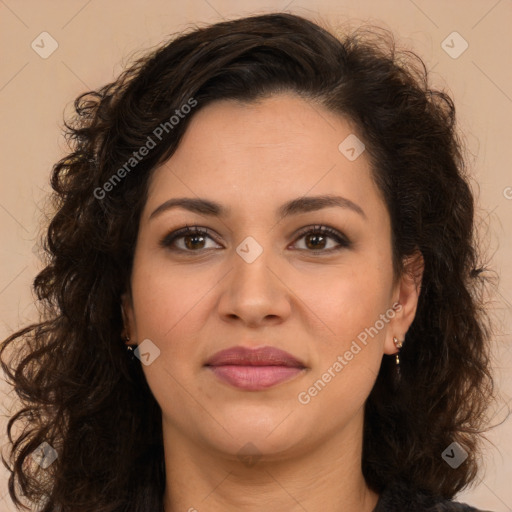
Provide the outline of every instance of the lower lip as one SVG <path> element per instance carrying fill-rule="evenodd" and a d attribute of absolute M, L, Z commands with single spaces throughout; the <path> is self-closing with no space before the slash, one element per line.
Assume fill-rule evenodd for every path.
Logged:
<path fill-rule="evenodd" d="M 265 389 L 292 378 L 301 373 L 304 369 L 300 368 L 281 366 L 249 366 L 226 365 L 222 366 L 208 366 L 215 374 L 220 379 L 236 387 L 247 390 L 256 391 Z"/>

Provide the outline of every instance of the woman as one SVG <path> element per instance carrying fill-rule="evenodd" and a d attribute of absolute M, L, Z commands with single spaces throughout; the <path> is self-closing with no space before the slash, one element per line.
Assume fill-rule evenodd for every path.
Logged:
<path fill-rule="evenodd" d="M 2 345 L 3 367 L 25 406 L 10 419 L 9 429 L 24 420 L 29 427 L 12 442 L 10 494 L 18 503 L 17 481 L 25 498 L 40 503 L 42 511 L 304 511 L 475 511 L 451 498 L 476 478 L 480 434 L 492 389 L 488 349 L 490 331 L 478 292 L 486 280 L 475 243 L 474 204 L 455 127 L 454 104 L 446 94 L 429 88 L 423 62 L 412 54 L 396 52 L 390 35 L 359 31 L 339 39 L 310 21 L 288 14 L 271 14 L 225 22 L 188 32 L 140 59 L 113 83 L 76 99 L 76 117 L 67 125 L 73 151 L 54 166 L 52 178 L 56 209 L 46 237 L 47 264 L 33 284 L 45 309 L 41 321 L 12 335 Z M 18 349 L 10 360 L 6 348 Z"/>

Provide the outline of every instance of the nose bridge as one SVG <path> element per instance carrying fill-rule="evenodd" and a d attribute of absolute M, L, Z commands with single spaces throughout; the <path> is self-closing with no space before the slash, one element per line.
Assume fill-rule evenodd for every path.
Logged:
<path fill-rule="evenodd" d="M 270 237 L 268 233 L 264 235 L 261 233 L 254 236 L 250 235 L 245 237 L 236 247 L 233 255 L 234 271 L 234 280 L 240 284 L 248 284 L 251 288 L 255 287 L 259 289 L 258 293 L 264 290 L 268 291 L 269 281 L 273 281 L 276 273 L 271 270 L 273 262 L 275 263 L 275 259 L 272 254 L 272 245 L 270 242 Z"/>
<path fill-rule="evenodd" d="M 223 297 L 220 303 L 221 313 L 225 315 L 235 315 L 250 323 L 255 323 L 269 316 L 284 316 L 289 308 L 286 292 L 286 288 L 280 280 L 276 265 L 278 259 L 273 252 L 270 235 L 265 233 L 260 235 L 248 236 L 237 245 L 232 256 L 232 270 L 230 274 L 228 287 L 224 291 Z"/>

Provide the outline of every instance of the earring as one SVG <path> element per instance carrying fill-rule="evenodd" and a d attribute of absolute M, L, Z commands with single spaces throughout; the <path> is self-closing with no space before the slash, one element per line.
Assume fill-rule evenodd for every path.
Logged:
<path fill-rule="evenodd" d="M 128 354 L 131 361 L 135 360 L 134 350 L 133 345 L 127 345 L 126 348 Z M 129 342 L 130 341 L 130 337 L 129 336 L 125 336 L 124 339 L 125 342 Z"/>
<path fill-rule="evenodd" d="M 396 364 L 399 368 L 400 363 L 399 356 L 399 352 L 403 345 L 403 342 L 398 340 L 396 337 L 393 337 L 393 341 L 398 351 L 395 356 Z"/>

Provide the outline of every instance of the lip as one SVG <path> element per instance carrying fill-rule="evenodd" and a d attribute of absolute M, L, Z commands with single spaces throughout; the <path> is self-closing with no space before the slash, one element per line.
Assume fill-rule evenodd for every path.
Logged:
<path fill-rule="evenodd" d="M 283 366 L 297 368 L 305 368 L 305 365 L 299 360 L 287 352 L 274 347 L 266 346 L 258 348 L 249 348 L 242 346 L 236 346 L 217 352 L 206 362 L 205 366 L 223 366 L 228 365 L 251 366 Z"/>
<path fill-rule="evenodd" d="M 285 351 L 272 347 L 264 347 L 252 349 L 241 346 L 237 346 L 216 353 L 205 364 L 218 378 L 238 388 L 255 391 L 265 389 L 292 378 L 303 372 L 306 368 L 304 363 Z"/>

